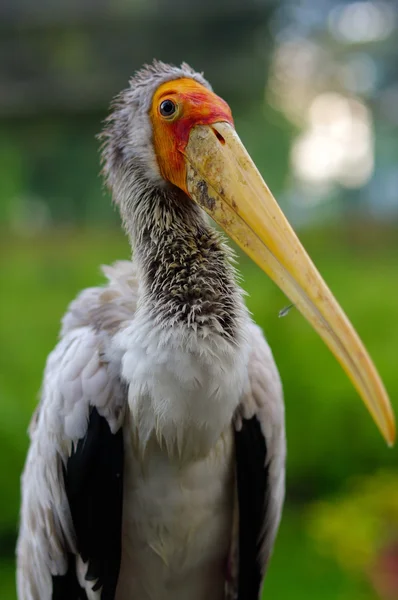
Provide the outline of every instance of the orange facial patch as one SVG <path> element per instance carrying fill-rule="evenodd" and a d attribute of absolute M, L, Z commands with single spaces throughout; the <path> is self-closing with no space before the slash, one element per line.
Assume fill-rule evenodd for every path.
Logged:
<path fill-rule="evenodd" d="M 161 173 L 164 178 L 186 192 L 186 167 L 184 157 L 184 151 L 189 139 L 190 130 L 196 125 L 209 125 L 216 122 L 224 121 L 233 125 L 233 121 L 231 111 L 227 103 L 218 96 L 199 83 L 189 78 L 183 78 L 163 83 L 156 91 L 153 97 L 150 114 L 153 130 L 153 137 L 154 147 Z M 161 110 L 162 103 L 169 99 L 176 108 L 175 112 L 169 116 L 162 115 Z"/>

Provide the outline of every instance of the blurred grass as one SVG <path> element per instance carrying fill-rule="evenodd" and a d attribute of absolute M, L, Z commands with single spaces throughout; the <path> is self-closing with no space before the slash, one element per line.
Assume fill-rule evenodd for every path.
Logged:
<path fill-rule="evenodd" d="M 336 564 L 317 553 L 316 548 L 307 534 L 306 519 L 302 511 L 295 509 L 286 508 L 284 513 L 273 556 L 270 563 L 263 591 L 263 600 L 286 600 L 290 599 L 299 600 L 375 600 L 374 594 L 359 580 L 349 578 L 346 572 L 338 568 Z"/>
<path fill-rule="evenodd" d="M 381 466 L 393 466 L 397 460 L 397 451 L 387 449 L 348 380 L 334 359 L 294 308 L 283 320 L 277 314 L 288 302 L 277 288 L 246 258 L 240 257 L 240 267 L 244 276 L 244 286 L 249 293 L 248 305 L 258 323 L 264 328 L 282 376 L 286 398 L 288 447 L 287 509 L 266 586 L 267 598 L 329 598 L 367 600 L 366 596 L 331 563 L 319 558 L 306 532 L 301 516 L 301 506 L 313 499 L 325 497 L 339 489 L 349 477 L 359 474 L 370 474 Z M 46 356 L 55 345 L 60 319 L 68 304 L 80 289 L 102 282 L 98 264 L 129 257 L 129 247 L 122 233 L 117 230 L 62 229 L 31 237 L 13 236 L 5 232 L 0 236 L 0 265 L 2 288 L 0 299 L 0 482 L 1 495 L 0 526 L 0 570 L 0 599 L 13 600 L 13 574 L 12 557 L 19 503 L 19 480 L 28 443 L 26 431 L 31 414 L 36 403 Z M 378 229 L 366 224 L 355 228 L 320 230 L 303 233 L 302 238 L 307 249 L 361 335 L 377 364 L 395 405 L 398 394 L 397 362 L 398 330 L 398 236 L 395 230 Z"/>
<path fill-rule="evenodd" d="M 16 600 L 15 581 L 15 569 L 14 562 L 10 559 L 0 560 L 0 597 L 4 600 Z"/>

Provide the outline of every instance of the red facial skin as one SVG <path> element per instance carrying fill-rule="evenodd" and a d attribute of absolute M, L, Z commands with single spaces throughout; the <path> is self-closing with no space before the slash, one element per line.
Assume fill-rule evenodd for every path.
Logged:
<path fill-rule="evenodd" d="M 189 78 L 183 78 L 165 83 L 157 89 L 154 95 L 150 112 L 153 130 L 153 141 L 160 171 L 163 178 L 175 185 L 187 193 L 186 180 L 186 165 L 184 155 L 184 151 L 189 139 L 191 129 L 197 125 L 210 125 L 217 122 L 229 122 L 233 127 L 233 121 L 231 111 L 227 103 L 218 96 L 199 83 Z M 163 117 L 160 112 L 160 104 L 167 99 L 173 101 L 177 107 L 176 113 L 170 117 Z"/>

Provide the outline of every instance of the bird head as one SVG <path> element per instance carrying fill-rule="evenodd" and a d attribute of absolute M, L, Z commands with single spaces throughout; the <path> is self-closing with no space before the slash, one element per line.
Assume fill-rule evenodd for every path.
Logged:
<path fill-rule="evenodd" d="M 362 342 L 301 244 L 235 131 L 231 111 L 227 103 L 215 94 L 206 80 L 184 63 L 180 68 L 156 62 L 139 72 L 130 82 L 130 87 L 118 96 L 104 132 L 104 173 L 118 203 L 132 203 L 130 182 L 138 177 L 142 188 L 177 189 L 207 212 L 226 232 L 280 288 L 311 324 L 328 346 L 351 379 L 387 442 L 392 445 L 395 437 L 395 420 L 389 400 L 381 380 Z"/>

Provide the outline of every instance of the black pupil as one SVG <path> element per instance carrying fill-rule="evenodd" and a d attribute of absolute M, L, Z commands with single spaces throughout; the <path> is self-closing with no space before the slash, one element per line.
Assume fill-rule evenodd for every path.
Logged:
<path fill-rule="evenodd" d="M 170 100 L 166 100 L 161 103 L 160 107 L 160 111 L 163 116 L 171 116 L 175 111 L 175 104 Z"/>

